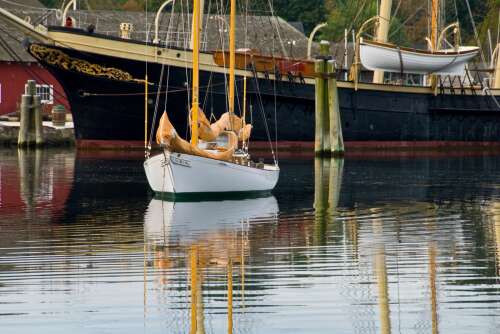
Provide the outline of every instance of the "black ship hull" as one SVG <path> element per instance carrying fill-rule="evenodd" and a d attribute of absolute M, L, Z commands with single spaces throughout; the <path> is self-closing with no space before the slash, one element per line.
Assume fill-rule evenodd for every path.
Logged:
<path fill-rule="evenodd" d="M 135 80 L 124 80 L 91 74 L 86 70 L 63 66 L 49 58 L 38 57 L 40 61 L 62 84 L 71 105 L 77 141 L 143 142 L 145 137 L 144 122 L 144 84 L 138 80 L 145 78 L 147 69 L 149 86 L 148 130 L 152 127 L 155 111 L 157 121 L 165 108 L 179 133 L 188 137 L 187 115 L 191 77 L 191 70 L 179 66 L 151 63 L 120 57 L 107 56 L 65 48 L 43 46 L 55 52 L 62 52 L 71 59 L 90 64 L 97 64 L 101 67 L 119 69 L 126 72 Z M 351 83 L 339 82 L 339 93 L 343 134 L 345 142 L 392 142 L 419 143 L 466 142 L 471 143 L 500 142 L 500 111 L 492 95 L 466 90 L 454 90 L 432 94 L 429 89 L 396 86 L 363 84 L 356 91 Z M 252 138 L 257 141 L 267 141 L 269 136 L 273 140 L 292 142 L 314 142 L 315 90 L 314 84 L 288 76 L 280 78 L 257 76 L 249 76 L 247 80 L 247 121 L 251 118 L 254 126 Z M 200 100 L 206 115 L 218 117 L 227 110 L 226 75 L 222 72 L 202 70 L 200 74 Z M 237 75 L 237 106 L 243 101 L 243 78 Z M 163 69 L 163 80 L 160 88 L 158 87 Z M 158 89 L 160 93 L 156 100 Z"/>

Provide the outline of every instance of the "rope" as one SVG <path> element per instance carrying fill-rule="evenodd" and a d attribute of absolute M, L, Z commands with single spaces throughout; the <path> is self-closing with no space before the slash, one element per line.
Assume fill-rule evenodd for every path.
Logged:
<path fill-rule="evenodd" d="M 425 7 L 425 2 L 424 4 L 420 6 L 417 10 L 404 21 L 400 24 L 398 28 L 397 28 L 390 34 L 389 38 L 390 38 L 396 34 L 411 20 Z"/>
<path fill-rule="evenodd" d="M 281 38 L 280 31 L 281 26 L 280 23 L 280 19 L 274 15 L 273 5 L 272 4 L 271 0 L 268 0 L 271 16 L 277 24 L 276 25 L 276 29 L 283 53 L 283 54 L 286 58 L 287 54 L 283 41 L 283 39 Z M 273 52 L 274 54 L 274 49 Z"/>
<path fill-rule="evenodd" d="M 159 83 L 156 95 L 155 108 L 153 115 L 152 124 L 150 129 L 150 133 L 148 142 L 147 151 L 149 156 L 149 152 L 150 154 L 152 143 L 152 139 L 154 134 L 154 130 L 156 123 L 156 119 L 158 111 L 159 105 L 159 98 L 161 91 L 163 80 L 165 66 L 166 65 L 162 64 Z"/>
<path fill-rule="evenodd" d="M 491 97 L 499 110 L 500 110 L 500 104 L 496 98 L 493 94 L 491 94 L 490 88 L 486 86 L 483 90 L 483 93 L 486 95 L 492 96 Z"/>
<path fill-rule="evenodd" d="M 276 165 L 278 164 L 274 150 L 271 137 L 269 128 L 268 126 L 263 103 L 261 95 L 260 88 L 258 80 L 258 76 L 254 65 L 252 68 L 254 75 L 255 84 L 257 92 L 257 98 L 259 105 L 265 128 L 268 140 L 273 158 Z"/>
<path fill-rule="evenodd" d="M 165 66 L 164 62 L 162 65 L 159 85 L 158 88 L 156 98 L 155 108 L 152 121 L 148 145 L 148 154 L 150 153 L 152 145 L 158 112 L 159 104 L 159 97 L 161 93 L 162 86 Z M 165 43 L 165 47 L 167 47 L 168 39 L 172 21 L 171 19 L 173 15 L 174 11 L 175 4 L 175 0 L 174 0 L 172 4 L 171 14 L 169 18 L 168 26 L 167 30 Z M 167 107 L 168 95 L 169 84 L 170 72 L 170 66 L 167 66 L 167 76 L 165 98 L 164 110 L 166 111 Z"/>
<path fill-rule="evenodd" d="M 466 3 L 470 19 L 472 24 L 474 35 L 480 49 L 481 57 L 483 63 L 486 63 L 485 57 L 479 37 L 476 27 L 474 18 L 473 17 L 470 5 L 469 0 L 466 0 Z"/>
<path fill-rule="evenodd" d="M 21 58 L 10 46 L 0 34 L 0 45 L 3 45 L 3 47 L 10 55 L 15 61 L 20 62 L 24 62 Z M 51 83 L 42 78 L 35 72 L 27 67 L 24 67 L 23 70 L 30 75 L 43 84 L 50 85 Z M 9 37 L 17 42 L 22 43 L 14 36 L 9 32 L 5 30 L 0 27 L 0 31 L 4 33 Z M 67 97 L 63 93 L 59 92 L 54 86 L 53 92 L 57 94 L 60 99 L 67 101 Z"/>

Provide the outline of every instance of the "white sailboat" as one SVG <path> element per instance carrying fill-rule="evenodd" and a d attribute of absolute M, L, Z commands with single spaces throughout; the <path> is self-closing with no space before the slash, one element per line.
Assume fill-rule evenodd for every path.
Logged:
<path fill-rule="evenodd" d="M 191 139 L 190 143 L 180 137 L 170 121 L 166 111 L 162 116 L 156 137 L 157 143 L 163 146 L 163 153 L 147 158 L 144 164 L 145 172 L 150 186 L 156 193 L 168 194 L 176 196 L 189 195 L 204 193 L 221 193 L 266 192 L 271 191 L 277 184 L 280 170 L 276 160 L 273 164 L 256 163 L 252 162 L 247 151 L 239 148 L 239 144 L 248 141 L 251 134 L 252 126 L 245 123 L 245 112 L 241 118 L 234 114 L 235 96 L 235 32 L 236 0 L 231 0 L 229 103 L 229 111 L 213 124 L 209 122 L 199 107 L 199 44 L 200 22 L 200 0 L 193 0 L 193 69 L 191 123 Z"/>

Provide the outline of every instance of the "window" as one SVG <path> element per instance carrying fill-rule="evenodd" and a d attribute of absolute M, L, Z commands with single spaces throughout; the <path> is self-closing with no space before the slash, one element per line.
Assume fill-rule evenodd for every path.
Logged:
<path fill-rule="evenodd" d="M 37 95 L 40 95 L 42 104 L 52 104 L 54 103 L 53 90 L 53 85 L 37 85 L 36 89 L 37 93 Z"/>

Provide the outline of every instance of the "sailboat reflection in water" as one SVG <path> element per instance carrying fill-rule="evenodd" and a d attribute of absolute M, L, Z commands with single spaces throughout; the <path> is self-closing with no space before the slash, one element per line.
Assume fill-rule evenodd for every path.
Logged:
<path fill-rule="evenodd" d="M 169 314 L 176 319 L 172 312 L 186 312 L 189 307 L 190 321 L 190 333 L 206 333 L 205 324 L 214 327 L 206 332 L 224 332 L 233 333 L 233 280 L 235 292 L 234 308 L 240 310 L 245 309 L 245 265 L 250 254 L 248 235 L 252 221 L 276 221 L 279 208 L 276 198 L 270 197 L 241 200 L 190 202 L 172 202 L 153 199 L 150 203 L 146 213 L 144 230 L 145 236 L 145 308 L 147 304 L 148 291 L 153 291 L 168 294 L 168 298 L 157 298 L 173 304 Z M 153 273 L 161 288 L 147 289 L 148 266 L 153 268 Z M 215 321 L 223 308 L 227 308 L 227 320 Z M 179 282 L 185 282 L 189 289 L 178 289 Z M 205 314 L 210 314 L 210 320 L 205 322 Z M 185 321 L 180 326 L 188 326 Z M 239 316 L 245 312 L 238 312 Z M 185 329 L 178 332 L 186 332 Z"/>

